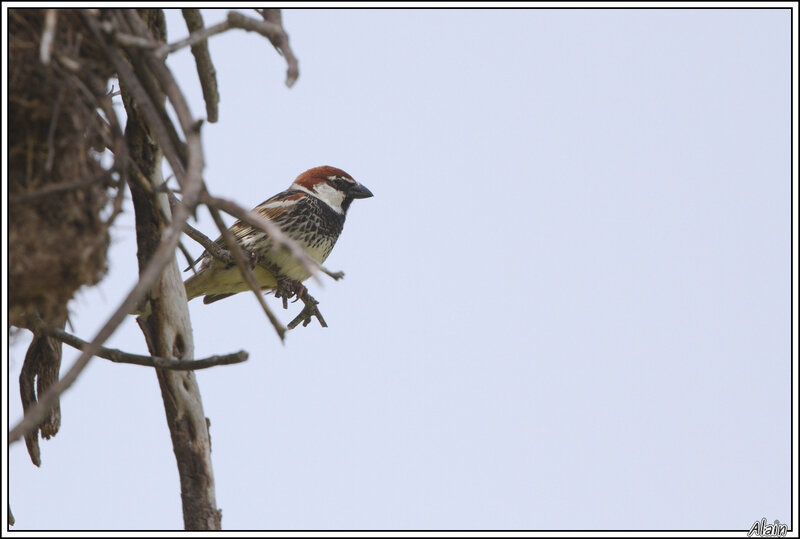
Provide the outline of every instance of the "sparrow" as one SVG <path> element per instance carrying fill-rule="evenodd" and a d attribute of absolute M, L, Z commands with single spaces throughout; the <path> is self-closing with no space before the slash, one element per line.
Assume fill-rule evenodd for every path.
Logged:
<path fill-rule="evenodd" d="M 319 166 L 301 173 L 287 190 L 277 194 L 255 207 L 253 211 L 271 220 L 288 236 L 296 241 L 316 261 L 321 264 L 327 259 L 342 231 L 347 212 L 353 200 L 373 197 L 372 192 L 341 169 L 330 166 Z M 265 232 L 239 220 L 228 229 L 242 248 L 255 262 L 253 272 L 262 290 L 276 290 L 286 281 L 300 283 L 310 277 L 310 273 L 284 249 L 273 249 L 273 242 Z M 205 305 L 250 289 L 235 263 L 227 264 L 204 252 L 197 261 L 201 263 L 197 273 L 184 282 L 188 301 L 202 295 Z M 215 242 L 225 249 L 225 239 L 221 236 Z"/>

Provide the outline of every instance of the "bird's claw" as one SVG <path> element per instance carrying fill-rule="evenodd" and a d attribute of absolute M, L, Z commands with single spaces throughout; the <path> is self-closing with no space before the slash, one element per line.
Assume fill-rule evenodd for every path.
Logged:
<path fill-rule="evenodd" d="M 302 298 L 308 295 L 308 290 L 301 282 L 282 277 L 277 278 L 277 286 L 274 294 L 276 298 L 282 299 L 283 308 L 288 309 L 288 300 L 294 297 L 293 303 Z"/>
<path fill-rule="evenodd" d="M 274 295 L 282 300 L 284 310 L 288 308 L 288 300 L 294 298 L 292 304 L 300 300 L 304 303 L 304 308 L 287 326 L 288 329 L 293 329 L 302 322 L 304 328 L 308 325 L 315 316 L 323 327 L 328 327 L 324 319 L 317 306 L 319 302 L 310 295 L 307 288 L 300 282 L 281 276 L 277 277 L 277 285 L 275 289 Z"/>

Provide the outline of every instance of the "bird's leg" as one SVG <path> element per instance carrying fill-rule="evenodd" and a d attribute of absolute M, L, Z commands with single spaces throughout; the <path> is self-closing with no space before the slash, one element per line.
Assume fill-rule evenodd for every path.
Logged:
<path fill-rule="evenodd" d="M 302 322 L 304 328 L 311 322 L 312 317 L 316 317 L 322 327 L 328 327 L 324 319 L 317 306 L 320 303 L 312 297 L 307 291 L 299 297 L 305 305 L 300 314 L 287 325 L 287 329 L 292 329 Z"/>
<path fill-rule="evenodd" d="M 294 297 L 295 301 L 300 300 L 304 303 L 304 307 L 300 314 L 287 325 L 287 329 L 292 329 L 302 322 L 305 328 L 311 321 L 312 317 L 316 317 L 320 323 L 322 327 L 328 327 L 322 315 L 317 307 L 319 302 L 310 295 L 307 288 L 300 282 L 283 276 L 275 265 L 266 265 L 262 263 L 276 278 L 277 283 L 274 293 L 275 297 L 282 299 L 284 309 L 288 308 L 287 300 Z"/>
<path fill-rule="evenodd" d="M 283 308 L 287 310 L 288 306 L 287 300 L 297 295 L 307 292 L 307 289 L 300 283 L 282 275 L 278 267 L 274 264 L 264 261 L 259 264 L 273 275 L 274 275 L 277 283 L 274 289 L 274 297 L 282 299 Z"/>
<path fill-rule="evenodd" d="M 282 299 L 284 309 L 288 308 L 287 300 L 296 297 L 295 301 L 302 298 L 308 294 L 307 288 L 300 282 L 285 277 L 278 274 L 276 278 L 277 282 L 277 286 L 275 290 L 275 297 Z"/>

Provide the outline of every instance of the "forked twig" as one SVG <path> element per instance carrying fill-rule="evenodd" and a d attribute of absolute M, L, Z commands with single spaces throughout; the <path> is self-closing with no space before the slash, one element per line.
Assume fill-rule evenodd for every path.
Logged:
<path fill-rule="evenodd" d="M 320 303 L 309 294 L 304 294 L 300 298 L 305 304 L 304 309 L 287 326 L 288 329 L 294 329 L 301 321 L 304 327 L 308 326 L 312 319 L 312 317 L 316 317 L 322 327 L 328 327 L 322 315 L 317 306 Z"/>
<path fill-rule="evenodd" d="M 223 22 L 191 32 L 188 37 L 175 43 L 162 45 L 155 50 L 155 56 L 162 59 L 171 53 L 187 46 L 193 46 L 206 40 L 212 36 L 226 31 L 232 28 L 238 28 L 247 31 L 254 31 L 268 38 L 273 45 L 278 49 L 287 61 L 287 73 L 285 83 L 288 87 L 292 86 L 299 76 L 299 64 L 289 45 L 289 39 L 279 19 L 274 23 L 274 15 L 269 16 L 273 19 L 261 21 L 246 16 L 240 13 L 231 11 Z"/>
<path fill-rule="evenodd" d="M 175 370 L 199 370 L 221 365 L 229 365 L 243 362 L 248 359 L 248 353 L 244 350 L 231 354 L 217 355 L 206 358 L 189 361 L 185 360 L 141 355 L 129 353 L 116 349 L 112 349 L 100 346 L 94 355 L 114 362 Z M 89 343 L 59 328 L 45 324 L 41 321 L 36 321 L 30 329 L 36 333 L 53 337 L 76 349 L 83 351 Z"/>

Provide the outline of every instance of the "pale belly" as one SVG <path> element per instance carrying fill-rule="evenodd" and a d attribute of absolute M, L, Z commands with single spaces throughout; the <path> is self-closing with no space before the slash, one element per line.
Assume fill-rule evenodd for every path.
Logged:
<path fill-rule="evenodd" d="M 213 295 L 239 293 L 250 289 L 237 266 L 226 268 L 219 262 L 215 260 L 212 265 L 186 281 L 187 295 L 189 299 L 202 295 Z M 302 282 L 309 277 L 310 273 L 285 249 L 269 252 L 268 259 L 270 264 L 278 268 L 280 274 L 291 280 Z M 277 280 L 273 272 L 257 264 L 252 270 L 261 289 L 274 289 L 277 285 Z M 320 264 L 324 262 L 332 249 L 332 245 L 323 244 L 310 247 L 304 244 L 304 250 L 316 261 Z"/>

